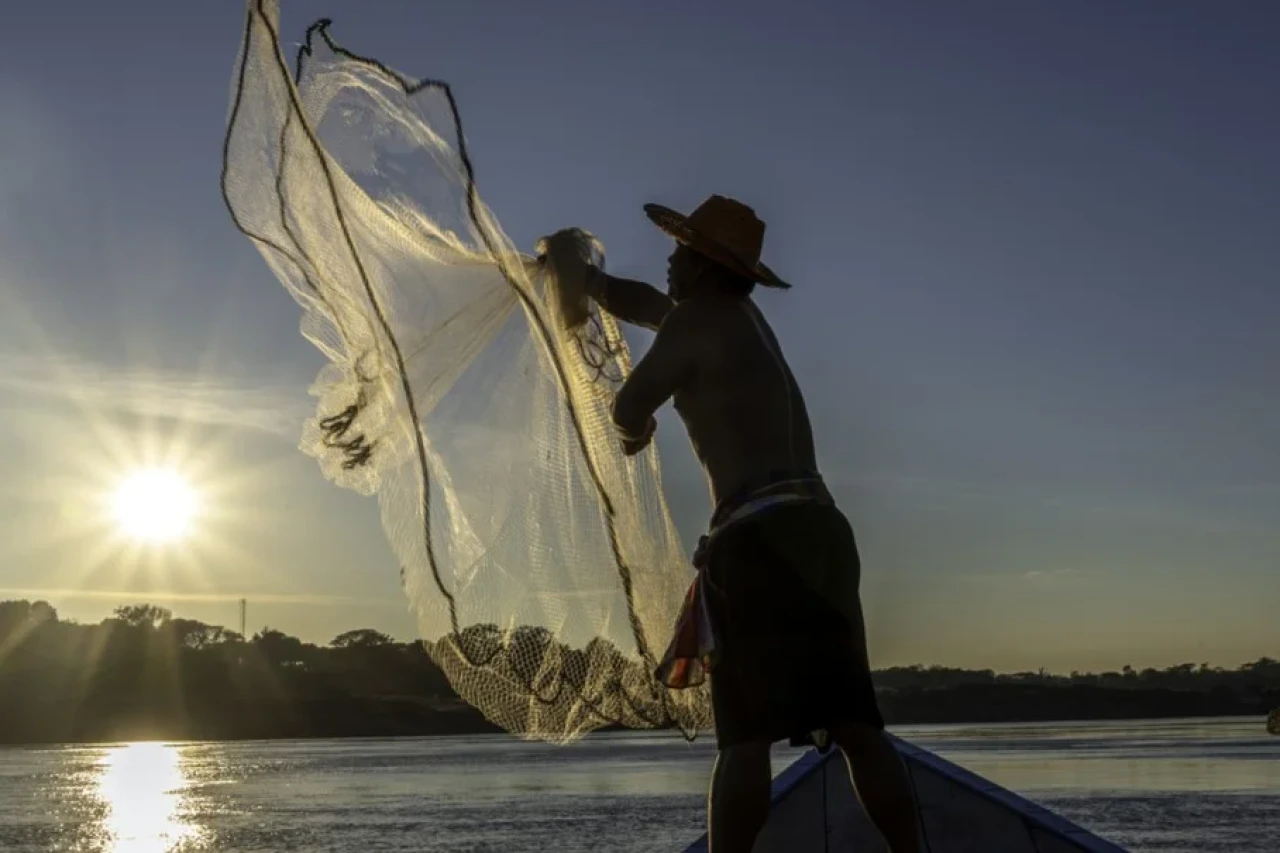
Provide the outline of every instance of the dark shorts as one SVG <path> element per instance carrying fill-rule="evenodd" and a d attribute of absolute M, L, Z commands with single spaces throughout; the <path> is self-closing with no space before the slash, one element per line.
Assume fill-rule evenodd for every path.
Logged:
<path fill-rule="evenodd" d="M 857 599 L 860 561 L 852 528 L 839 508 L 825 504 L 791 504 L 765 510 L 727 528 L 714 540 L 707 557 L 708 603 L 720 647 L 719 659 L 710 677 L 717 741 L 720 748 L 748 742 L 773 742 L 789 738 L 795 744 L 810 743 L 810 732 L 857 720 L 881 730 L 884 726 L 871 679 L 860 603 Z M 852 605 L 855 625 L 806 578 L 826 578 Z"/>

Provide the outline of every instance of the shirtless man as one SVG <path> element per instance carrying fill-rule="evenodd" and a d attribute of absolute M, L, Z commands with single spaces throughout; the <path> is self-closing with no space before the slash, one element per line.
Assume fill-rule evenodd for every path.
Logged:
<path fill-rule="evenodd" d="M 710 530 L 694 558 L 703 575 L 718 656 L 710 675 L 718 752 L 709 795 L 708 833 L 712 853 L 749 853 L 770 809 L 770 749 L 774 741 L 810 742 L 812 733 L 824 731 L 845 754 L 859 798 L 893 853 L 920 851 L 914 795 L 902 761 L 885 735 L 871 680 L 859 594 L 860 562 L 852 529 L 821 481 L 805 403 L 774 334 L 750 297 L 755 284 L 788 287 L 759 261 L 765 227 L 750 208 L 731 199 L 713 195 L 688 217 L 656 205 L 646 205 L 646 214 L 677 242 L 668 267 L 668 296 L 647 284 L 600 273 L 589 287 L 592 298 L 618 319 L 657 331 L 656 337 L 616 397 L 613 417 L 628 455 L 640 452 L 653 439 L 656 410 L 671 397 L 708 477 L 715 507 Z"/>

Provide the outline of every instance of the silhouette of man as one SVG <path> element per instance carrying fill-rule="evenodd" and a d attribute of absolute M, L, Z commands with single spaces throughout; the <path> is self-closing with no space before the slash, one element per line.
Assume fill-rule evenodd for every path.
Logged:
<path fill-rule="evenodd" d="M 824 732 L 845 754 L 860 801 L 894 853 L 917 853 L 919 846 L 915 801 L 902 759 L 887 738 L 871 680 L 859 592 L 860 562 L 853 531 L 824 485 L 818 470 L 806 404 L 770 327 L 750 297 L 755 285 L 790 287 L 759 261 L 765 225 L 747 205 L 713 195 L 687 217 L 656 204 L 644 207 L 649 218 L 677 242 L 669 261 L 667 295 L 647 284 L 597 272 L 587 290 L 600 306 L 618 319 L 657 331 L 652 345 L 617 394 L 612 417 L 628 454 L 641 452 L 655 435 L 655 411 L 671 397 L 710 483 L 715 510 L 693 562 L 700 568 L 695 593 L 705 596 L 715 648 L 710 676 L 718 752 L 709 795 L 708 832 L 712 853 L 749 853 L 770 808 L 770 748 L 773 741 L 812 742 L 814 733 Z M 672 658 L 683 658 L 681 673 L 709 642 L 705 635 L 681 650 L 681 636 L 697 626 L 682 624 L 660 672 L 670 686 L 683 686 L 680 677 L 671 678 Z"/>

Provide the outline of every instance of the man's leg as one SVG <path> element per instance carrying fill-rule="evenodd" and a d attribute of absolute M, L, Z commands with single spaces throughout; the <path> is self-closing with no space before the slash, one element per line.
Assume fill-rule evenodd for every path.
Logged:
<path fill-rule="evenodd" d="M 751 742 L 727 747 L 718 753 L 713 772 L 708 804 L 708 837 L 710 853 L 750 853 L 756 838 L 765 823 L 769 811 L 771 783 L 770 746 L 769 742 Z"/>
<path fill-rule="evenodd" d="M 905 764 L 895 748 L 881 730 L 862 722 L 847 722 L 834 727 L 830 732 L 832 739 L 845 755 L 855 790 L 868 816 L 883 836 L 892 853 L 921 853 L 917 804 Z"/>

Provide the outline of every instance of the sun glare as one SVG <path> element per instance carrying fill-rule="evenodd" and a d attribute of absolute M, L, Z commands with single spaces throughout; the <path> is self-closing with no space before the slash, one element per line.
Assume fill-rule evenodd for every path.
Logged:
<path fill-rule="evenodd" d="M 163 543 L 177 541 L 188 533 L 197 509 L 196 495 L 189 483 L 175 470 L 164 468 L 139 470 L 128 476 L 119 486 L 112 499 L 113 515 L 122 532 L 135 539 L 151 543 Z"/>
<path fill-rule="evenodd" d="M 97 839 L 109 853 L 163 853 L 185 848 L 188 842 L 203 848 L 203 829 L 182 819 L 190 785 L 178 747 L 159 743 L 134 743 L 110 749 L 103 758 L 96 793 L 105 808 Z"/>

